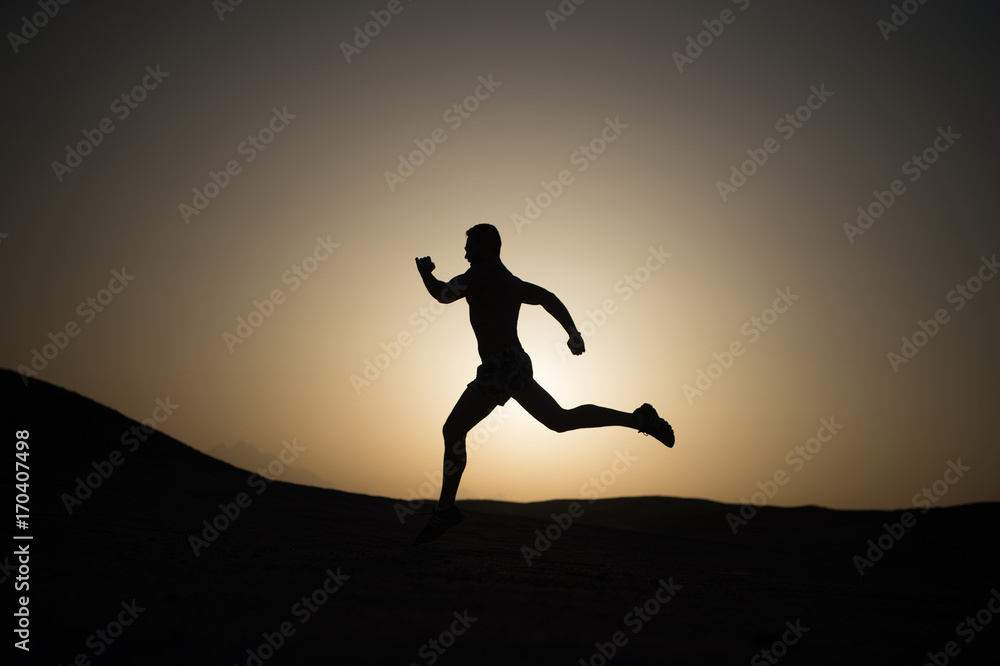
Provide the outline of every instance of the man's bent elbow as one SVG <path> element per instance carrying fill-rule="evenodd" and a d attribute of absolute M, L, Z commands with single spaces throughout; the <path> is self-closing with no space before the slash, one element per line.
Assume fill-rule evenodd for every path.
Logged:
<path fill-rule="evenodd" d="M 535 305 L 539 305 L 548 311 L 558 300 L 552 292 L 540 288 L 537 292 L 532 293 L 530 298 L 523 301 L 528 304 Z"/>
<path fill-rule="evenodd" d="M 565 307 L 559 298 L 554 293 L 546 291 L 545 294 L 540 303 L 545 310 L 551 314 L 553 314 L 561 310 L 565 309 Z"/>
<path fill-rule="evenodd" d="M 454 302 L 459 299 L 447 289 L 444 289 L 437 293 L 434 297 L 439 303 L 445 304 L 449 304 Z"/>
<path fill-rule="evenodd" d="M 461 299 L 463 295 L 464 286 L 458 285 L 447 284 L 435 295 L 434 295 L 437 301 L 443 304 L 449 304 Z"/>

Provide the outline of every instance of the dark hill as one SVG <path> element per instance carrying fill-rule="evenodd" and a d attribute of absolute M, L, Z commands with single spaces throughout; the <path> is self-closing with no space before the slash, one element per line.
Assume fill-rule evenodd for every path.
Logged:
<path fill-rule="evenodd" d="M 28 541 L 12 541 L 11 550 L 30 542 L 30 591 L 15 591 L 18 557 L 8 553 L 2 565 L 9 597 L 30 596 L 30 662 L 17 651 L 18 663 L 70 664 L 81 655 L 92 664 L 580 664 L 766 664 L 765 648 L 783 664 L 922 664 L 954 640 L 957 665 L 996 663 L 1000 620 L 968 635 L 957 626 L 968 615 L 994 619 L 986 604 L 1000 583 L 996 534 L 1000 505 L 991 503 L 928 511 L 856 512 L 817 508 L 763 508 L 733 535 L 726 518 L 741 508 L 700 500 L 653 497 L 582 501 L 571 524 L 566 519 L 571 500 L 524 504 L 467 500 L 465 523 L 433 544 L 412 546 L 423 515 L 399 522 L 395 500 L 262 480 L 156 432 L 130 453 L 121 438 L 136 422 L 75 393 L 33 379 L 26 387 L 18 374 L 0 370 L 6 448 L 14 454 L 14 431 L 29 429 L 30 509 Z M 860 576 L 854 559 L 881 537 L 892 546 Z M 68 512 L 65 499 L 88 474 L 95 488 Z M 908 515 L 915 522 L 890 541 L 883 526 L 901 524 Z M 241 492 L 248 498 L 236 519 L 225 518 L 220 503 L 233 515 Z M 523 545 L 537 549 L 528 566 Z M 195 556 L 191 536 L 204 538 Z M 223 528 L 206 534 L 204 520 Z M 797 638 L 788 626 L 808 629 Z"/>

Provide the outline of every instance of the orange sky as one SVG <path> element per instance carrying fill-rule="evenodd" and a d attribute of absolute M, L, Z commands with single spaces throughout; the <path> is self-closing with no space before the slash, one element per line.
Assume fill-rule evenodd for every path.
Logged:
<path fill-rule="evenodd" d="M 891 9 L 859 2 L 831 3 L 585 3 L 563 22 L 546 16 L 558 3 L 408 3 L 362 48 L 344 48 L 384 5 L 302 2 L 294 7 L 246 3 L 219 17 L 208 3 L 178 3 L 166 8 L 68 6 L 9 56 L 11 174 L 0 245 L 2 367 L 42 368 L 39 375 L 140 420 L 165 415 L 157 400 L 178 405 L 157 427 L 201 450 L 252 470 L 269 463 L 293 440 L 305 449 L 281 478 L 387 497 L 436 496 L 441 425 L 479 363 L 464 302 L 437 307 L 422 286 L 412 258 L 430 254 L 442 280 L 464 271 L 464 230 L 491 221 L 504 236 L 503 260 L 514 273 L 559 295 L 586 336 L 587 354 L 569 358 L 560 326 L 540 308 L 524 307 L 519 331 L 539 381 L 564 406 L 594 403 L 629 411 L 649 401 L 675 426 L 675 449 L 621 428 L 552 434 L 512 402 L 472 432 L 470 462 L 458 497 L 529 501 L 559 497 L 673 495 L 739 503 L 761 491 L 772 504 L 867 508 L 910 507 L 926 488 L 941 505 L 999 499 L 997 430 L 998 304 L 994 113 L 985 100 L 990 37 L 973 8 L 928 4 L 886 39 L 878 23 Z M 7 11 L 8 31 L 35 7 L 23 2 Z M 705 35 L 724 6 L 732 11 L 718 36 Z"/>

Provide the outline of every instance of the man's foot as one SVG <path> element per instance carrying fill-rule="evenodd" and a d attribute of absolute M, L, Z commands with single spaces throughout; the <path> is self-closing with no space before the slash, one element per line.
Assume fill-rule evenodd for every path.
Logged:
<path fill-rule="evenodd" d="M 632 413 L 639 415 L 640 419 L 639 432 L 645 435 L 651 435 L 668 447 L 673 447 L 675 439 L 673 430 L 669 423 L 663 419 L 659 417 L 656 411 L 650 404 L 646 403 Z"/>
<path fill-rule="evenodd" d="M 425 543 L 433 540 L 439 537 L 449 529 L 459 524 L 465 517 L 456 506 L 453 505 L 448 508 L 443 510 L 435 508 L 428 523 L 416 538 L 414 543 Z"/>

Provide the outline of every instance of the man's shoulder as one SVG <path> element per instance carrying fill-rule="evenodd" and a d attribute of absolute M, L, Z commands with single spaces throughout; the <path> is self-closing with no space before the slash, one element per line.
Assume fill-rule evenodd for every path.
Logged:
<path fill-rule="evenodd" d="M 501 263 L 478 264 L 470 267 L 463 277 L 466 284 L 470 287 L 482 289 L 520 289 L 522 281 Z"/>
<path fill-rule="evenodd" d="M 505 265 L 499 262 L 493 262 L 489 263 L 472 265 L 465 274 L 466 276 L 473 277 L 480 279 L 489 279 L 512 278 L 517 279 Z"/>

